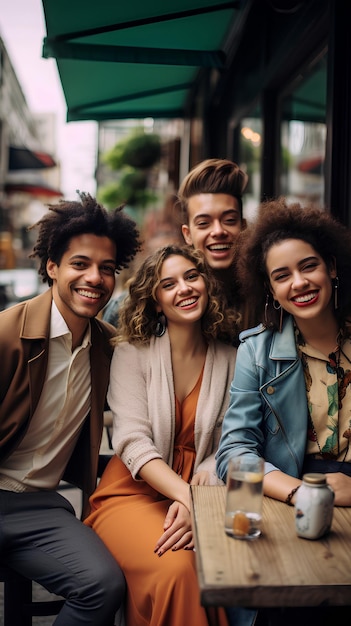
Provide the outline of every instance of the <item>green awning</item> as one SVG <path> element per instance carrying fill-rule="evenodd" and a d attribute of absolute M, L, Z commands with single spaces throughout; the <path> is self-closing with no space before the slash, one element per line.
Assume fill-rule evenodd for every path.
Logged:
<path fill-rule="evenodd" d="M 233 36 L 250 2 L 245 1 L 201 0 L 134 0 L 123 2 L 119 0 L 42 0 L 45 16 L 47 36 L 44 41 L 43 57 L 55 57 L 67 105 L 67 121 L 97 120 L 154 117 L 159 118 L 183 118 L 188 116 L 192 93 L 199 71 L 214 68 L 221 72 L 226 70 L 233 43 Z"/>

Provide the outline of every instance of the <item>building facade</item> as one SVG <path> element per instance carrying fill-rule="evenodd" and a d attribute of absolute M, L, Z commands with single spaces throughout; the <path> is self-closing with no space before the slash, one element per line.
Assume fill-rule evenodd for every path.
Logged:
<path fill-rule="evenodd" d="M 245 205 L 249 219 L 258 201 L 284 195 L 290 200 L 304 203 L 315 203 L 326 208 L 346 224 L 351 226 L 351 106 L 350 43 L 346 3 L 336 0 L 254 0 L 250 2 L 241 2 L 242 20 L 236 20 L 229 42 L 226 71 L 211 70 L 202 73 L 188 113 L 190 121 L 190 151 L 189 166 L 208 156 L 218 156 L 230 158 L 242 164 L 251 176 Z"/>
<path fill-rule="evenodd" d="M 40 218 L 45 208 L 44 203 L 54 197 L 60 197 L 60 170 L 56 160 L 50 155 L 55 153 L 54 115 L 48 114 L 33 114 L 29 108 L 4 43 L 0 37 L 0 269 L 9 269 L 24 266 L 31 266 L 32 262 L 27 258 L 31 247 L 31 236 L 27 230 L 28 225 Z"/>

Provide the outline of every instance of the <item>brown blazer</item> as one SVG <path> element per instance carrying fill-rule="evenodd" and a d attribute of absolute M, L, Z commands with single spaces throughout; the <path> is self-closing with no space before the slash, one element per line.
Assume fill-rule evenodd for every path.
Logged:
<path fill-rule="evenodd" d="M 39 400 L 45 379 L 48 360 L 48 351 L 52 290 L 48 288 L 46 292 L 32 299 L 16 305 L 0 313 L 0 461 L 10 455 L 16 448 L 24 436 Z M 92 344 L 90 352 L 91 376 L 91 409 L 83 427 L 75 449 L 70 459 L 68 458 L 64 479 L 80 487 L 87 497 L 95 489 L 99 454 L 103 425 L 103 413 L 105 406 L 110 364 L 113 350 L 108 340 L 115 334 L 115 328 L 95 318 L 91 320 L 91 340 Z"/>

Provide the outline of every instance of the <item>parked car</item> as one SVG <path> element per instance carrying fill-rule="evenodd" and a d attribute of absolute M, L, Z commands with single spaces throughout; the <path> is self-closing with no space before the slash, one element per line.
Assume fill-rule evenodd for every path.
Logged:
<path fill-rule="evenodd" d="M 19 268 L 15 269 L 0 269 L 0 311 L 18 302 L 25 300 L 39 294 L 42 290 L 42 286 L 36 269 L 28 268 Z"/>

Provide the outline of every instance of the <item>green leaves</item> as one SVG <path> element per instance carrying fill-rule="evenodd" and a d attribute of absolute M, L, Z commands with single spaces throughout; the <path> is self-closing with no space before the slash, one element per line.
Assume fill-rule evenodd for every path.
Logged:
<path fill-rule="evenodd" d="M 144 208 L 149 204 L 157 200 L 157 195 L 149 186 L 150 170 L 160 161 L 162 149 L 160 137 L 153 133 L 146 133 L 141 129 L 137 129 L 117 143 L 114 147 L 101 158 L 115 173 L 115 180 L 101 187 L 97 194 L 100 201 L 107 206 L 111 208 L 124 204 L 134 207 Z"/>
<path fill-rule="evenodd" d="M 160 137 L 156 134 L 151 133 L 147 134 L 142 131 L 138 130 L 116 144 L 113 149 L 106 153 L 103 160 L 114 170 L 119 170 L 125 166 L 129 166 L 138 169 L 149 169 L 159 161 L 161 157 L 161 144 Z"/>

